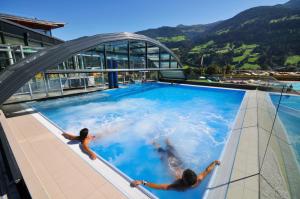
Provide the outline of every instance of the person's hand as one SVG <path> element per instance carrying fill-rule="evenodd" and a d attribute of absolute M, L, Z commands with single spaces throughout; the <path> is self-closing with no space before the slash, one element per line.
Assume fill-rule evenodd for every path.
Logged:
<path fill-rule="evenodd" d="M 142 184 L 143 182 L 140 180 L 134 180 L 136 181 L 132 181 L 130 184 L 131 187 L 137 187 L 137 186 Z"/>
<path fill-rule="evenodd" d="M 222 164 L 221 163 L 219 160 L 215 160 L 215 164 L 218 165 Z"/>
<path fill-rule="evenodd" d="M 96 154 L 95 153 L 91 153 L 90 156 L 91 159 L 94 160 L 97 158 Z"/>

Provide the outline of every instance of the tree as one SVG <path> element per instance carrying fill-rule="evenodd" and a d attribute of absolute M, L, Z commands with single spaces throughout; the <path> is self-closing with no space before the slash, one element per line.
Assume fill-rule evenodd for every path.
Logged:
<path fill-rule="evenodd" d="M 222 70 L 219 66 L 215 65 L 213 65 L 206 68 L 206 74 L 210 75 L 215 74 L 219 74 L 223 71 Z"/>
<path fill-rule="evenodd" d="M 229 65 L 227 65 L 225 69 L 225 73 L 228 74 L 230 74 L 232 72 L 233 68 L 233 66 Z"/>

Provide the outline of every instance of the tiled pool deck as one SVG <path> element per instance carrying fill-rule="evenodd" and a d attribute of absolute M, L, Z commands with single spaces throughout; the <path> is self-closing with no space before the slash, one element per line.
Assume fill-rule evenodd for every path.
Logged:
<path fill-rule="evenodd" d="M 207 198 L 224 198 L 224 195 L 227 195 L 227 198 L 249 198 L 253 199 L 258 198 L 258 146 L 257 114 L 257 98 L 256 100 L 257 91 L 247 91 L 243 101 L 232 131 L 232 133 L 227 142 L 222 158 L 222 163 L 216 170 L 206 193 Z"/>
<path fill-rule="evenodd" d="M 0 122 L 5 129 L 8 140 L 29 190 L 34 198 L 127 198 L 135 198 L 140 199 L 148 197 L 139 190 L 130 188 L 129 183 L 105 165 L 101 160 L 93 161 L 81 152 L 78 145 L 67 145 L 65 140 L 60 137 L 61 131 L 37 113 L 26 114 L 7 118 L 1 113 L 0 118 Z M 259 177 L 260 153 L 259 148 L 260 142 L 264 141 L 259 134 L 262 129 L 259 125 L 260 121 L 267 127 L 272 125 L 272 119 L 261 110 L 261 107 L 269 107 L 271 102 L 267 100 L 269 94 L 259 91 L 247 91 L 234 125 L 231 135 L 228 140 L 222 155 L 222 164 L 215 170 L 205 195 L 206 198 L 235 198 L 239 199 L 248 198 L 254 199 L 259 197 L 260 182 Z M 282 182 L 279 186 L 283 193 L 288 193 L 288 188 L 284 178 L 286 174 L 278 170 L 277 181 Z"/>

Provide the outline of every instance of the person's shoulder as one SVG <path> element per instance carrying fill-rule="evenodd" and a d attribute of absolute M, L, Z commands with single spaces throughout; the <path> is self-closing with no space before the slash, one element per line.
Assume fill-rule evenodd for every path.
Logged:
<path fill-rule="evenodd" d="M 169 189 L 179 191 L 184 191 L 190 187 L 185 186 L 182 181 L 182 179 L 179 179 L 173 182 L 173 183 L 169 185 Z"/>

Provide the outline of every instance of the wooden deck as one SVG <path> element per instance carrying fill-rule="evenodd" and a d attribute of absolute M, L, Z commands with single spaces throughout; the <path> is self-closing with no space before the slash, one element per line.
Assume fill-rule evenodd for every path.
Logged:
<path fill-rule="evenodd" d="M 100 174 L 98 173 L 88 164 L 65 144 L 59 140 L 44 125 L 39 122 L 30 114 L 6 119 L 0 109 L 0 121 L 6 134 L 8 140 L 21 172 L 32 198 L 66 198 L 75 199 L 79 198 L 92 199 L 92 198 L 115 199 L 128 198 Z"/>

